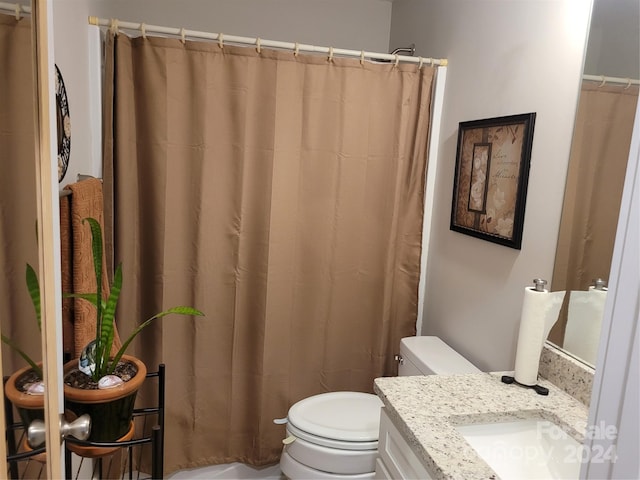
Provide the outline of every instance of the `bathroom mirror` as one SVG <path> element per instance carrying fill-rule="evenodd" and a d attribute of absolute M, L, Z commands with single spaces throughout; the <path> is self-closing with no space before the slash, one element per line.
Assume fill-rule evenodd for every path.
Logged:
<path fill-rule="evenodd" d="M 0 173 L 0 272 L 0 328 L 2 335 L 18 347 L 35 362 L 42 361 L 41 340 L 35 310 L 28 291 L 26 279 L 27 264 L 31 265 L 35 273 L 39 271 L 38 239 L 36 234 L 37 218 L 36 154 L 34 110 L 35 105 L 34 90 L 31 16 L 23 12 L 19 13 L 0 9 Z M 2 343 L 2 372 L 5 377 L 10 377 L 13 373 L 29 366 L 14 349 Z M 43 465 L 26 466 L 21 461 L 20 470 L 26 478 L 36 475 Z M 17 450 L 24 450 L 25 446 L 20 436 L 21 429 L 15 437 Z M 15 409 L 8 421 L 18 422 L 22 420 Z M 10 464 L 11 476 L 15 475 L 18 465 Z"/>
<path fill-rule="evenodd" d="M 36 233 L 36 221 L 37 215 L 34 128 L 34 109 L 31 46 L 31 20 L 28 15 L 16 21 L 15 14 L 0 10 L 0 133 L 0 166 L 2 173 L 0 177 L 0 200 L 2 207 L 0 218 L 0 236 L 2 243 L 0 250 L 0 269 L 3 273 L 0 288 L 0 326 L 2 333 L 37 361 L 41 361 L 40 342 L 34 308 L 31 302 L 25 280 L 26 265 L 30 263 L 37 272 L 38 268 L 38 247 Z M 3 374 L 7 375 L 27 363 L 7 346 L 2 347 Z"/>
<path fill-rule="evenodd" d="M 640 3 L 636 0 L 595 0 L 584 67 L 584 75 L 576 119 L 576 127 L 572 144 L 561 224 L 552 283 L 552 291 L 564 290 L 576 292 L 567 298 L 559 319 L 549 335 L 549 341 L 559 346 L 591 366 L 595 365 L 605 295 L 588 289 L 595 279 L 608 280 L 624 179 L 638 94 L 638 86 L 630 80 L 640 78 Z M 603 76 L 629 80 L 617 82 L 599 80 Z"/>
<path fill-rule="evenodd" d="M 61 400 L 58 390 L 58 355 L 56 343 L 58 288 L 55 281 L 55 256 L 51 253 L 56 215 L 52 214 L 52 201 L 57 195 L 57 178 L 53 164 L 56 157 L 54 144 L 55 130 L 53 75 L 53 64 L 49 41 L 51 18 L 51 3 L 44 0 L 23 1 L 18 4 L 0 3 L 1 23 L 0 58 L 0 164 L 2 168 L 0 196 L 0 266 L 3 273 L 0 304 L 0 329 L 7 340 L 20 348 L 34 363 L 42 362 L 42 378 L 46 379 L 46 393 L 40 385 L 39 395 L 15 395 L 14 406 L 18 398 L 30 397 L 31 414 L 24 417 L 15 413 L 12 420 L 27 425 L 33 420 L 44 417 L 46 427 L 43 431 L 48 455 L 31 458 L 29 462 L 10 463 L 6 474 L 12 478 L 60 478 L 62 474 L 59 419 Z M 28 448 L 23 428 L 18 428 L 15 437 L 6 435 L 0 444 L 2 471 L 6 465 L 5 453 L 27 452 Z M 8 376 L 21 367 L 28 366 L 24 358 L 2 343 L 3 375 Z M 40 327 L 37 320 L 36 304 L 42 313 Z M 27 264 L 32 266 L 32 273 L 28 274 Z"/>

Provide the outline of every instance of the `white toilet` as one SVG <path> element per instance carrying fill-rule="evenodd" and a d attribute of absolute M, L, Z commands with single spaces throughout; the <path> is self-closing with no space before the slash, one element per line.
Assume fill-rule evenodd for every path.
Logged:
<path fill-rule="evenodd" d="M 280 467 L 283 474 L 291 480 L 306 479 L 374 479 L 377 451 L 381 400 L 375 395 L 357 392 L 331 392 L 313 396 L 299 401 L 290 408 L 287 418 L 287 437 L 280 461 Z M 437 337 L 429 336 L 403 338 L 400 343 L 399 376 L 418 375 L 476 373 L 481 371 Z"/>

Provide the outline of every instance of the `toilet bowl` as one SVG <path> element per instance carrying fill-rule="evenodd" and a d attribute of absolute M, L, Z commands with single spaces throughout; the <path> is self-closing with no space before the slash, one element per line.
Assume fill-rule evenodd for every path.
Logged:
<path fill-rule="evenodd" d="M 285 443 L 280 462 L 281 472 L 291 480 L 315 478 L 320 479 L 361 479 L 374 478 L 377 453 L 381 400 L 374 394 L 342 391 L 325 393 L 308 397 L 294 404 L 288 411 Z M 400 343 L 399 375 L 474 373 L 481 371 L 437 337 L 404 337 Z"/>

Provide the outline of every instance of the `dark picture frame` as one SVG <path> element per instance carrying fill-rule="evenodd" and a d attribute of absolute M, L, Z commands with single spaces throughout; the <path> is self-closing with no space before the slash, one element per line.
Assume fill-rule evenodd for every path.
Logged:
<path fill-rule="evenodd" d="M 462 233 L 516 249 L 521 249 L 528 180 L 534 128 L 536 113 L 521 114 L 480 120 L 460 122 L 458 135 L 450 229 Z"/>

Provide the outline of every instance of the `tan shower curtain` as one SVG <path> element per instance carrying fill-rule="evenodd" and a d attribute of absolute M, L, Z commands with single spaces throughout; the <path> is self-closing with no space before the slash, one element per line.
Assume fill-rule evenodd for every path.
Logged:
<path fill-rule="evenodd" d="M 33 87 L 31 41 L 31 23 L 29 17 L 16 20 L 15 15 L 0 15 L 0 316 L 2 333 L 10 338 L 36 360 L 40 360 L 40 339 L 34 310 L 29 297 L 25 281 L 26 263 L 30 263 L 38 272 L 38 256 L 36 232 L 36 190 Z M 27 364 L 3 344 L 3 365 L 5 375 L 16 369 Z"/>
<path fill-rule="evenodd" d="M 572 146 L 552 283 L 553 290 L 587 290 L 594 279 L 601 278 L 608 281 L 623 185 L 626 170 L 638 96 L 638 86 L 613 85 L 609 84 L 600 87 L 600 82 L 584 81 L 581 91 Z M 550 340 L 562 346 L 567 315 L 563 315 L 550 334 Z"/>
<path fill-rule="evenodd" d="M 113 214 L 115 259 L 123 262 L 124 284 L 119 319 L 122 335 L 156 311 L 177 304 L 192 304 L 206 313 L 203 319 L 168 318 L 143 334 L 133 350 L 150 363 L 166 362 L 168 379 L 165 465 L 167 472 L 184 467 L 234 461 L 265 464 L 277 461 L 285 431 L 271 420 L 285 416 L 290 405 L 303 397 L 331 390 L 371 391 L 374 377 L 396 373 L 394 359 L 400 337 L 415 334 L 426 156 L 434 67 L 382 64 L 273 51 L 162 38 L 132 39 L 121 35 L 107 38 L 107 90 L 105 177 L 106 191 L 114 190 Z"/>

